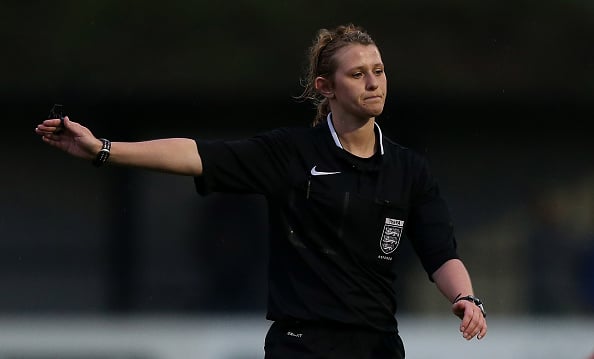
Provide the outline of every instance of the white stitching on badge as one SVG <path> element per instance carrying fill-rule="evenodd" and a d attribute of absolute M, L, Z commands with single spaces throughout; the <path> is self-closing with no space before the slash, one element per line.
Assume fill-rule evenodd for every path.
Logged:
<path fill-rule="evenodd" d="M 380 242 L 380 247 L 383 253 L 387 255 L 390 254 L 396 250 L 400 242 L 401 237 L 404 225 L 404 221 L 390 218 L 386 218 L 381 237 Z"/>

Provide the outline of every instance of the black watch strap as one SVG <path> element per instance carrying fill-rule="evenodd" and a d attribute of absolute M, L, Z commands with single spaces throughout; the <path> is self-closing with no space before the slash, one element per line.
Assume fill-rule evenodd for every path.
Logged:
<path fill-rule="evenodd" d="M 92 162 L 94 166 L 98 167 L 104 164 L 108 159 L 110 155 L 111 143 L 109 140 L 102 138 L 98 139 L 102 142 L 102 147 L 96 157 Z"/>
<path fill-rule="evenodd" d="M 484 308 L 484 306 L 482 302 L 479 298 L 472 295 L 468 295 L 461 298 L 460 293 L 453 302 L 456 303 L 462 300 L 470 301 L 471 302 L 475 304 L 481 311 L 484 318 L 486 318 L 486 312 Z"/>

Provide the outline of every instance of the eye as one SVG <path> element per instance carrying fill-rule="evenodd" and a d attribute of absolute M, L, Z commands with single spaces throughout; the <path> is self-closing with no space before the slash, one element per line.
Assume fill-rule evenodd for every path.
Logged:
<path fill-rule="evenodd" d="M 376 68 L 374 71 L 375 75 L 380 75 L 384 73 L 384 69 L 382 68 Z"/>
<path fill-rule="evenodd" d="M 360 78 L 364 75 L 363 74 L 362 72 L 356 72 L 352 74 L 352 77 L 356 79 Z"/>

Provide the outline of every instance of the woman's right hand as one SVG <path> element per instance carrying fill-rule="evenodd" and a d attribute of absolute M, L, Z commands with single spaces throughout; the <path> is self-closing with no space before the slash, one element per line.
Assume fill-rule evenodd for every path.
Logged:
<path fill-rule="evenodd" d="M 60 119 L 49 119 L 45 120 L 35 128 L 35 132 L 40 135 L 43 141 L 69 154 L 80 158 L 93 160 L 102 148 L 102 142 L 94 136 L 89 129 L 77 123 L 72 121 L 66 116 L 62 122 Z"/>

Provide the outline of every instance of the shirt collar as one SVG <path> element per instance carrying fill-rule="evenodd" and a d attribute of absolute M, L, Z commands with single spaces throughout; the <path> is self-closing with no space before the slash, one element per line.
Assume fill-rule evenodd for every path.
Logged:
<path fill-rule="evenodd" d="M 341 149 L 343 149 L 343 148 L 342 144 L 341 144 L 337 134 L 332 122 L 332 113 L 327 114 L 327 123 L 330 130 L 332 136 L 337 147 Z M 374 120 L 374 125 L 377 131 L 378 136 L 379 140 L 380 152 L 381 155 L 384 155 L 383 138 L 383 137 L 381 129 L 378 124 Z"/>

